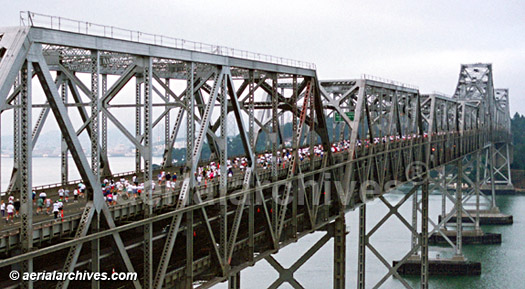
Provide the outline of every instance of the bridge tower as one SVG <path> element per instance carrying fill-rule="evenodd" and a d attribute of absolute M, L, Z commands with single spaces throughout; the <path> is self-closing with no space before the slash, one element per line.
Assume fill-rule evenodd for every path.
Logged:
<path fill-rule="evenodd" d="M 510 168 L 511 158 L 511 140 L 508 136 L 510 133 L 510 113 L 508 89 L 495 89 L 493 79 L 492 64 L 476 63 L 478 64 L 471 64 L 461 65 L 458 83 L 455 93 L 453 97 L 458 100 L 479 107 L 478 126 L 484 127 L 488 127 L 491 132 L 495 134 L 506 131 L 506 135 L 501 137 L 492 137 L 493 141 L 486 147 L 482 153 L 482 157 L 485 165 L 482 172 L 482 179 L 478 189 L 480 190 L 479 194 L 483 197 L 486 202 L 486 208 L 480 211 L 481 217 L 481 223 L 504 224 L 512 223 L 512 216 L 507 215 L 500 213 L 496 200 L 496 195 L 498 191 L 502 193 L 506 192 L 513 191 Z"/>

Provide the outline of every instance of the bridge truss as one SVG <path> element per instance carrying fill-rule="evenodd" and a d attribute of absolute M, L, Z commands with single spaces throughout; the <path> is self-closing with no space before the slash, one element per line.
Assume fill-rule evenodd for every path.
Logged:
<path fill-rule="evenodd" d="M 365 288 L 367 247 L 387 268 L 388 272 L 374 287 L 378 287 L 391 276 L 397 277 L 406 287 L 411 287 L 396 271 L 402 263 L 415 255 L 421 259 L 421 288 L 428 288 L 428 236 L 445 225 L 446 219 L 429 231 L 428 196 L 432 188 L 442 189 L 444 196 L 454 201 L 456 208 L 445 216 L 464 211 L 462 201 L 485 196 L 495 206 L 495 190 L 498 185 L 510 187 L 510 124 L 508 90 L 494 90 L 491 64 L 462 65 L 456 94 L 451 98 L 437 94 L 421 95 L 416 87 L 366 76 L 355 80 L 318 80 L 314 65 L 194 43 L 155 36 L 130 33 L 130 39 L 117 38 L 112 28 L 54 18 L 44 25 L 37 21 L 45 16 L 29 13 L 26 26 L 0 30 L 0 107 L 2 112 L 12 110 L 14 119 L 14 165 L 9 191 L 20 196 L 22 225 L 0 241 L 0 249 L 12 255 L 0 261 L 0 267 L 21 264 L 23 273 L 51 268 L 45 260 L 51 256 L 63 257 L 58 269 L 67 272 L 82 269 L 99 272 L 116 267 L 119 271 L 139 272 L 139 280 L 119 285 L 137 288 L 192 288 L 199 283 L 203 289 L 228 279 L 230 288 L 240 288 L 240 271 L 265 258 L 280 274 L 270 288 L 276 288 L 286 281 L 296 288 L 303 288 L 293 276 L 294 272 L 328 241 L 334 239 L 334 288 L 345 288 L 346 248 L 345 211 L 359 209 L 359 233 L 358 288 Z M 72 157 L 87 189 L 87 202 L 83 212 L 69 223 L 33 223 L 32 189 L 32 151 L 50 111 L 62 134 L 62 186 L 69 186 L 68 155 Z M 144 193 L 134 204 L 109 208 L 99 191 L 101 179 L 111 175 L 107 144 L 109 123 L 137 149 L 135 173 L 144 183 Z M 391 266 L 370 241 L 370 237 L 392 216 L 396 216 L 411 232 L 412 248 L 397 265 Z M 181 186 L 174 192 L 164 187 L 153 190 L 153 129 L 162 127 L 164 152 L 161 169 L 173 170 L 173 146 L 178 139 L 186 140 Z M 272 257 L 281 248 L 315 231 L 325 231 L 325 235 L 287 270 Z M 229 142 L 232 131 L 238 132 L 247 165 L 238 177 L 228 178 Z M 389 207 L 389 212 L 372 230 L 367 230 L 366 203 L 378 198 Z M 197 183 L 195 176 L 204 160 L 219 163 L 221 173 L 217 180 L 208 184 Z M 455 197 L 449 194 L 436 172 L 444 176 L 453 165 L 458 176 L 446 181 L 459 184 Z M 411 186 L 400 203 L 393 205 L 383 196 L 403 184 Z M 410 223 L 396 210 L 412 197 L 413 215 Z M 264 143 L 268 166 L 260 166 L 258 143 Z M 332 153 L 331 146 L 344 141 L 348 150 Z M 329 130 L 327 120 L 337 114 L 343 119 Z M 288 147 L 292 155 L 287 163 L 277 161 Z M 35 90 L 44 94 L 44 103 L 34 102 Z M 67 280 L 51 286 L 63 289 L 73 285 Z M 56 231 L 73 238 L 53 241 Z M 205 146 L 211 153 L 211 160 L 201 158 Z M 83 133 L 89 137 L 89 147 L 78 138 Z M 491 186 L 491 197 L 482 192 L 482 186 Z M 461 241 L 456 244 L 448 240 L 461 256 Z M 28 281 L 20 283 L 27 288 L 37 286 Z M 39 118 L 33 120 L 32 113 L 40 108 Z M 108 264 L 101 261 L 111 256 L 115 260 Z M 103 285 L 93 280 L 92 289 Z M 134 123 L 134 132 L 128 129 L 128 123 Z M 291 133 L 287 131 L 285 123 L 291 123 Z M 462 182 L 468 186 L 463 197 Z M 463 226 L 458 224 L 458 240 Z"/>

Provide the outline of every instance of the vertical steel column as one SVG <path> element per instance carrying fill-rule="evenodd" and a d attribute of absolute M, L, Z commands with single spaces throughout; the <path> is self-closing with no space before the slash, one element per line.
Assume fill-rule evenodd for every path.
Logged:
<path fill-rule="evenodd" d="M 193 270 L 194 248 L 194 240 L 193 217 L 193 210 L 190 210 L 185 214 L 186 218 L 186 261 L 185 284 L 185 289 L 193 289 L 193 278 L 194 274 Z M 193 201 L 191 197 L 190 199 L 189 197 L 187 205 L 191 206 Z"/>
<path fill-rule="evenodd" d="M 135 124 L 135 134 L 138 140 L 139 136 L 140 138 L 141 132 L 141 102 L 142 104 L 141 97 L 141 85 L 143 81 L 143 76 L 136 75 L 136 101 Z M 140 150 L 137 146 L 136 148 L 135 159 L 135 172 L 137 176 L 140 174 L 141 170 L 141 155 Z"/>
<path fill-rule="evenodd" d="M 342 214 L 335 220 L 334 227 L 334 278 L 333 289 L 345 289 L 346 257 L 346 232 L 345 217 L 344 213 L 340 213 Z"/>
<path fill-rule="evenodd" d="M 228 289 L 241 289 L 240 280 L 240 271 L 236 273 L 229 276 L 228 281 Z"/>
<path fill-rule="evenodd" d="M 91 51 L 91 94 L 92 98 L 91 105 L 91 118 L 90 122 L 91 134 L 90 136 L 91 140 L 91 169 L 96 180 L 100 180 L 99 147 L 99 126 L 100 96 L 99 98 L 100 90 L 99 84 L 100 82 L 100 55 L 99 51 Z M 91 255 L 92 261 L 91 268 L 92 272 L 100 272 L 100 239 L 91 240 Z M 97 212 L 91 223 L 92 232 L 97 232 L 100 228 L 100 215 Z M 96 205 L 97 203 L 97 193 L 100 197 L 101 192 L 99 188 L 93 188 L 93 198 Z M 100 285 L 99 281 L 92 280 L 91 284 L 93 289 L 100 288 Z"/>
<path fill-rule="evenodd" d="M 495 171 L 494 164 L 495 163 L 494 156 L 494 144 L 495 143 L 491 142 L 489 147 L 490 165 L 490 169 L 491 189 L 492 198 L 491 203 L 491 210 L 496 210 L 497 208 L 495 190 L 495 176 L 494 169 Z"/>
<path fill-rule="evenodd" d="M 416 190 L 413 195 L 412 200 L 413 198 L 412 207 L 412 226 L 413 228 L 417 228 L 418 214 L 418 191 Z M 418 236 L 413 232 L 412 231 L 411 238 L 411 249 L 414 249 L 418 244 Z M 416 256 L 418 253 L 417 249 L 414 253 Z"/>
<path fill-rule="evenodd" d="M 462 256 L 462 218 L 463 214 L 462 203 L 462 181 L 463 175 L 462 177 L 463 172 L 462 159 L 457 162 L 457 166 L 458 174 L 457 172 L 456 201 L 456 205 L 455 203 L 456 209 L 456 253 L 455 251 L 456 256 Z"/>
<path fill-rule="evenodd" d="M 278 131 L 278 110 L 277 87 L 277 75 L 276 73 L 272 75 L 272 93 L 271 97 L 272 105 L 272 132 L 271 136 L 272 146 L 272 157 L 271 170 L 272 182 L 277 181 L 278 177 L 277 159 L 278 141 L 277 143 Z M 278 186 L 274 185 L 272 188 L 272 226 L 276 232 L 277 231 L 278 221 L 278 207 L 279 209 L 278 203 L 279 197 Z M 279 240 L 274 240 L 275 244 L 279 242 Z"/>
<path fill-rule="evenodd" d="M 481 183 L 480 178 L 480 168 L 481 160 L 480 151 L 478 150 L 475 155 L 476 159 L 476 167 L 475 165 L 476 171 L 475 189 L 476 191 L 476 207 L 475 226 L 475 230 L 478 231 L 480 230 L 480 187 Z"/>
<path fill-rule="evenodd" d="M 258 168 L 256 153 L 255 148 L 256 146 L 254 132 L 254 71 L 250 69 L 249 74 L 249 88 L 248 103 L 249 125 L 249 139 L 252 153 L 254 154 L 253 159 L 253 172 L 251 175 L 251 187 L 254 187 L 255 179 L 257 172 L 257 166 Z M 253 261 L 253 258 L 255 250 L 254 245 L 255 247 L 254 237 L 255 215 L 254 217 L 255 211 L 256 199 L 255 197 L 256 193 L 255 190 L 249 195 L 249 220 L 248 224 L 249 228 L 249 255 L 250 261 Z"/>
<path fill-rule="evenodd" d="M 220 139 L 218 147 L 220 160 L 219 162 L 220 166 L 220 186 L 219 188 L 220 196 L 223 197 L 227 195 L 227 126 L 227 85 L 226 87 L 227 77 L 223 77 L 222 82 L 215 85 L 220 85 L 220 120 Z M 228 230 L 227 205 L 227 200 L 223 199 L 219 205 L 220 207 L 220 253 L 223 260 L 223 264 L 229 264 L 227 247 L 228 245 Z M 209 101 L 213 101 L 211 97 Z"/>
<path fill-rule="evenodd" d="M 506 159 L 505 160 L 508 174 L 507 179 L 507 185 L 512 186 L 512 176 L 510 164 L 511 164 L 509 152 L 509 143 L 507 143 L 503 146 L 505 146 L 506 155 Z M 510 123 L 510 120 L 509 121 Z M 509 129 L 510 131 L 510 128 Z"/>
<path fill-rule="evenodd" d="M 421 186 L 421 218 L 422 216 L 421 225 L 421 277 L 420 281 L 421 289 L 425 289 L 429 288 L 428 285 L 428 250 L 428 225 L 429 221 L 428 217 L 429 209 L 429 176 L 427 171 L 424 181 Z M 413 194 L 417 195 L 417 191 Z M 413 228 L 416 229 L 416 227 Z"/>
<path fill-rule="evenodd" d="M 299 144 L 298 144 L 300 137 L 295 137 L 296 132 L 298 131 L 297 110 L 298 85 L 297 80 L 297 75 L 293 75 L 292 84 L 293 88 L 292 97 L 292 102 L 291 100 L 292 108 L 292 159 L 298 162 L 298 150 Z M 298 228 L 297 213 L 298 197 L 298 185 L 292 187 L 293 198 L 292 202 L 292 230 L 295 238 L 297 234 Z M 288 163 L 293 164 L 293 161 Z M 295 184 L 298 184 L 297 180 Z"/>
<path fill-rule="evenodd" d="M 441 193 L 442 197 L 442 210 L 441 214 L 442 218 L 445 218 L 446 214 L 447 216 L 446 205 L 446 192 L 447 188 L 446 173 L 446 165 L 443 165 L 441 169 L 440 168 L 441 179 L 440 181 L 442 185 L 442 189 Z M 446 222 L 443 223 L 443 228 L 446 229 Z"/>
<path fill-rule="evenodd" d="M 20 165 L 19 167 L 20 161 L 20 141 L 21 125 L 20 110 L 19 106 L 21 102 L 21 94 L 19 93 L 12 102 L 16 105 L 13 112 L 13 146 L 14 152 L 13 159 L 13 176 L 15 177 L 10 179 L 10 183 L 8 189 L 11 193 L 19 191 L 20 169 L 19 171 Z M 18 78 L 22 81 L 20 75 Z"/>
<path fill-rule="evenodd" d="M 165 121 L 164 129 L 165 129 L 164 135 L 165 145 L 165 151 L 169 152 L 170 155 L 168 159 L 170 160 L 166 167 L 170 167 L 172 166 L 171 155 L 171 151 L 170 130 L 170 114 L 171 110 L 169 110 L 164 119 Z M 167 88 L 165 93 L 166 105 L 168 105 L 170 97 L 170 95 Z M 166 77 L 165 82 L 166 87 L 169 88 L 170 84 L 170 79 Z M 178 176 L 181 178 L 184 176 Z"/>
<path fill-rule="evenodd" d="M 101 131 L 102 138 L 101 141 L 101 155 L 103 160 L 105 160 L 105 163 L 103 163 L 104 168 L 109 166 L 108 155 L 107 147 L 108 143 L 108 141 L 107 136 L 108 138 L 107 129 L 107 116 L 105 113 L 101 113 L 101 126 L 102 124 Z M 107 92 L 107 74 L 103 74 L 102 77 L 102 95 L 105 96 Z M 104 170 L 102 173 L 104 174 Z"/>
<path fill-rule="evenodd" d="M 309 168 L 310 166 L 310 171 L 314 171 L 314 148 L 315 142 L 314 123 L 315 115 L 314 117 L 315 107 L 315 98 L 316 100 L 315 94 L 317 90 L 315 87 L 316 83 L 316 81 L 310 80 L 311 85 L 310 90 L 310 92 L 305 92 L 310 94 L 310 99 L 309 108 L 310 113 L 309 134 L 309 139 L 310 163 Z M 331 148 L 325 148 L 329 150 Z M 313 199 L 313 193 L 312 195 L 312 201 Z"/>
<path fill-rule="evenodd" d="M 143 157 L 144 161 L 144 188 L 143 197 L 146 205 L 145 212 L 145 219 L 151 217 L 153 212 L 152 189 L 152 119 L 153 115 L 152 104 L 152 65 L 152 59 L 147 56 L 144 60 L 143 74 L 144 88 L 143 96 L 144 95 L 144 113 L 143 117 L 144 121 L 144 138 L 143 149 L 144 153 Z M 144 284 L 143 286 L 145 289 L 152 288 L 153 284 L 153 229 L 153 223 L 149 223 L 144 226 Z"/>
<path fill-rule="evenodd" d="M 366 234 L 366 204 L 359 207 L 359 237 L 358 246 L 358 272 L 357 289 L 365 289 L 365 274 L 366 270 L 365 266 L 366 256 L 366 245 L 368 241 Z"/>
<path fill-rule="evenodd" d="M 195 64 L 192 62 L 190 65 L 186 64 L 186 68 L 190 70 L 187 73 L 187 81 L 186 96 L 185 103 L 187 111 L 186 116 L 187 124 L 186 128 L 187 134 L 186 144 L 187 142 L 186 151 L 186 172 L 190 173 L 189 177 L 190 181 L 190 193 L 192 193 L 192 189 L 194 186 L 195 180 L 195 176 L 192 175 L 193 171 L 193 154 L 195 138 L 195 128 L 194 117 L 195 109 L 193 88 L 194 84 L 194 76 Z M 192 194 L 189 195 L 192 196 Z"/>
<path fill-rule="evenodd" d="M 62 186 L 66 186 L 68 181 L 68 150 L 66 142 L 64 137 L 62 137 L 61 146 L 61 180 Z M 68 93 L 68 81 L 66 78 L 62 84 L 61 89 L 62 102 L 63 101 L 64 103 L 67 111 Z"/>
<path fill-rule="evenodd" d="M 32 66 L 30 62 L 26 62 L 22 67 L 21 76 L 21 82 L 22 88 L 19 99 L 20 111 L 19 113 L 21 121 L 20 126 L 20 164 L 19 168 L 21 177 L 20 182 L 21 224 L 20 236 L 21 240 L 22 254 L 31 251 L 33 243 L 33 221 L 32 216 L 33 212 L 32 201 L 32 138 L 31 120 L 32 92 L 31 86 L 32 70 Z M 22 262 L 22 272 L 31 274 L 33 270 L 33 259 Z M 33 288 L 33 283 L 29 280 L 23 280 L 21 288 Z"/>
<path fill-rule="evenodd" d="M 187 136 L 186 143 L 186 171 L 189 177 L 188 201 L 187 205 L 191 205 L 193 202 L 193 197 L 195 182 L 195 177 L 193 173 L 195 170 L 193 163 L 194 155 L 193 155 L 195 139 L 194 114 L 195 116 L 194 93 L 193 89 L 194 85 L 194 77 L 195 65 L 193 62 L 190 64 L 186 64 L 185 66 L 187 70 L 187 84 L 185 100 L 187 122 L 186 125 Z M 186 260 L 185 283 L 185 289 L 193 288 L 193 255 L 194 251 L 193 230 L 193 211 L 186 212 Z"/>

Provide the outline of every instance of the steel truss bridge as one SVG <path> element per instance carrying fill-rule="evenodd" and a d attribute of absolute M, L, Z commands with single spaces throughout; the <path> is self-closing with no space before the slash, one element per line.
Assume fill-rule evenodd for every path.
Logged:
<path fill-rule="evenodd" d="M 509 169 L 511 144 L 508 90 L 494 88 L 491 64 L 462 65 L 455 94 L 450 98 L 437 93 L 421 95 L 417 87 L 366 76 L 355 80 L 319 80 L 313 64 L 220 47 L 31 13 L 22 13 L 22 26 L 0 29 L 0 112 L 13 111 L 14 139 L 14 167 L 8 191 L 21 199 L 21 225 L 6 225 L 0 238 L 2 281 L 7 279 L 8 266 L 28 272 L 47 270 L 70 272 L 76 270 L 138 272 L 137 281 L 103 283 L 92 281 L 92 288 L 113 286 L 141 288 L 207 288 L 227 280 L 230 288 L 240 288 L 240 271 L 264 259 L 279 272 L 279 277 L 269 288 L 276 288 L 286 281 L 295 288 L 304 288 L 293 276 L 294 272 L 328 241 L 334 240 L 333 288 L 345 288 L 346 248 L 345 211 L 359 209 L 358 288 L 365 288 L 365 261 L 371 253 L 384 263 L 387 273 L 377 284 L 367 284 L 378 288 L 390 276 L 396 276 L 407 287 L 411 287 L 396 271 L 411 256 L 417 255 L 421 263 L 421 288 L 428 288 L 428 237 L 438 231 L 455 215 L 468 214 L 479 231 L 480 200 L 488 199 L 489 209 L 495 209 L 495 189 L 512 189 Z M 76 186 L 68 177 L 69 154 L 88 189 L 82 209 L 61 221 L 40 220 L 35 216 L 32 201 L 32 153 L 46 119 L 54 118 L 62 134 L 62 187 Z M 136 149 L 136 174 L 145 183 L 144 192 L 139 199 L 109 207 L 100 193 L 101 179 L 112 175 L 108 159 L 108 123 L 117 128 Z M 368 239 L 392 216 L 396 216 L 412 233 L 412 247 L 400 263 L 392 267 Z M 162 126 L 164 151 L 162 170 L 172 167 L 172 150 L 177 139 L 184 139 L 186 152 L 180 184 L 173 192 L 163 186 L 153 189 L 154 175 L 152 160 L 154 128 Z M 326 234 L 290 268 L 284 268 L 272 256 L 282 248 L 317 230 Z M 228 144 L 231 131 L 238 132 L 248 166 L 230 179 L 227 175 L 227 162 L 232 156 Z M 211 159 L 220 165 L 220 176 L 206 185 L 198 184 L 193 176 L 202 162 L 201 153 L 206 146 L 211 150 Z M 443 220 L 437 224 L 428 218 L 428 197 L 431 190 L 438 190 L 455 204 L 450 212 L 443 211 Z M 390 212 L 371 230 L 366 227 L 367 202 L 378 198 L 389 206 Z M 19 284 L 25 288 L 82 286 L 87 284 L 65 280 L 57 283 L 23 281 Z M 409 188 L 399 204 L 390 204 L 383 196 L 401 186 Z M 457 243 L 447 239 L 457 256 L 461 256 L 462 217 L 457 217 Z M 266 169 L 258 163 L 257 142 L 265 143 L 270 162 Z M 396 209 L 411 198 L 413 203 L 411 222 L 399 214 Z M 476 199 L 478 214 L 472 214 L 462 207 L 470 199 Z M 285 147 L 291 150 L 291 158 L 284 164 L 277 161 Z M 343 143 L 347 149 L 332 152 L 331 146 Z M 89 136 L 89 144 L 78 141 L 82 132 Z M 33 101 L 38 93 L 45 96 L 43 104 Z M 284 122 L 291 123 L 292 133 L 287 135 Z M 337 114 L 341 122 L 326 122 Z M 73 123 L 73 115 L 82 120 L 79 126 Z M 135 123 L 134 132 L 125 125 Z M 452 185 L 456 188 L 453 194 L 448 188 Z M 5 286 L 17 285 L 6 281 Z"/>

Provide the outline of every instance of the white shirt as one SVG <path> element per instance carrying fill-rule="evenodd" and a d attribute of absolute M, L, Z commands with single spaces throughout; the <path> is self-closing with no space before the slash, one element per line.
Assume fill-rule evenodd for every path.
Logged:
<path fill-rule="evenodd" d="M 4 204 L 3 202 L 0 206 L 0 210 L 4 211 L 6 208 L 5 202 Z"/>
<path fill-rule="evenodd" d="M 53 212 L 58 212 L 60 207 L 60 206 L 59 202 L 55 202 L 53 205 Z"/>
<path fill-rule="evenodd" d="M 8 204 L 10 205 L 7 205 L 7 212 L 10 213 L 14 213 L 14 209 L 15 209 L 13 205 L 12 204 Z"/>

